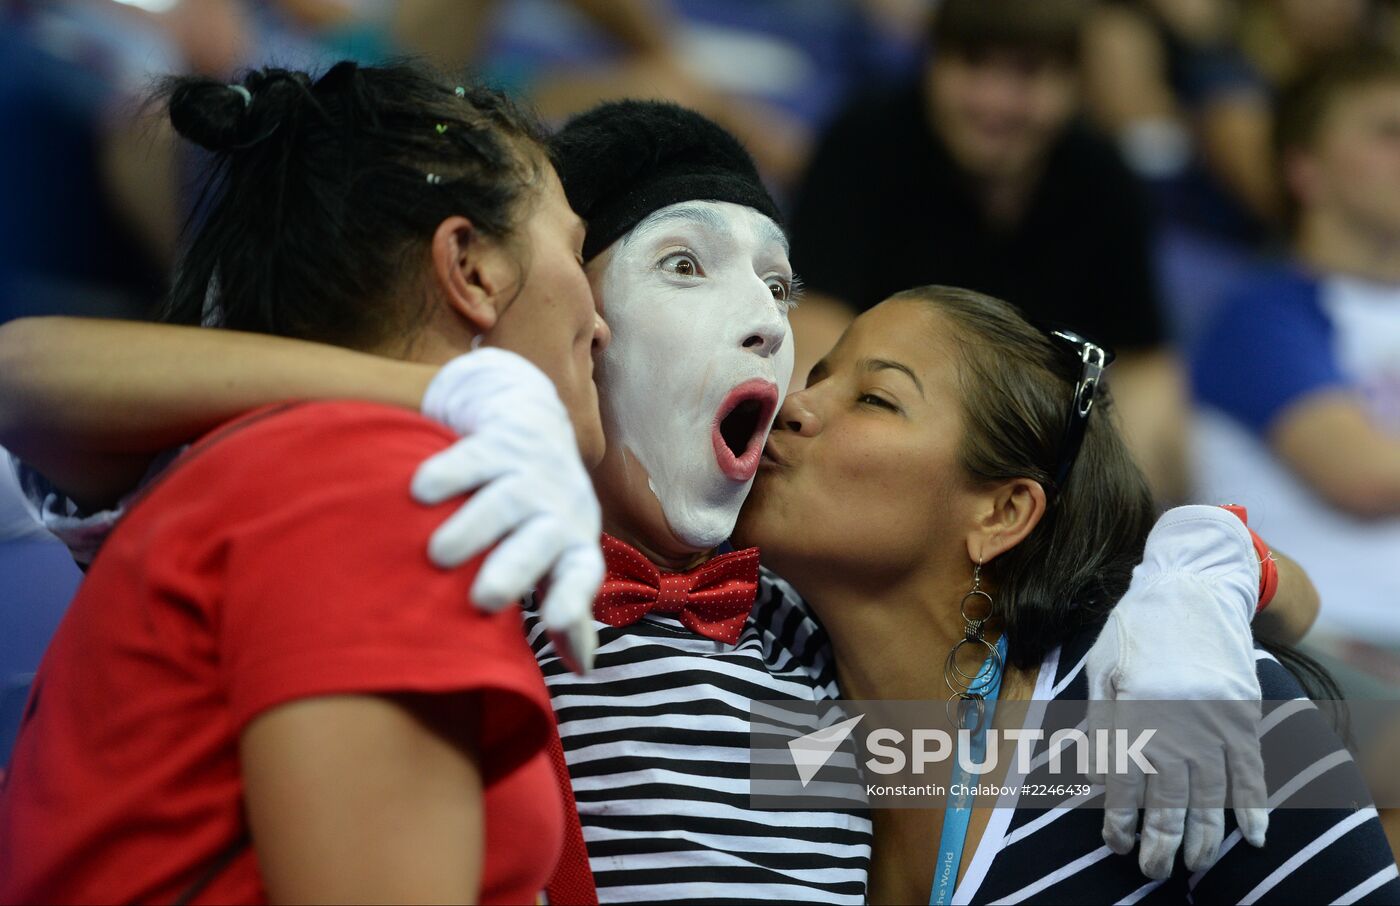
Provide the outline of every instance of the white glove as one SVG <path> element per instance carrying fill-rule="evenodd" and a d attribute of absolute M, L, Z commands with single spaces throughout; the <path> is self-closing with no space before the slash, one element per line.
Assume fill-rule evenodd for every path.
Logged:
<path fill-rule="evenodd" d="M 1111 613 L 1086 662 L 1089 691 L 1089 739 L 1101 727 L 1127 731 L 1131 740 L 1149 722 L 1159 729 L 1142 751 L 1159 773 L 1101 774 L 1091 778 L 1108 784 L 1109 803 L 1146 803 L 1139 860 L 1143 873 L 1152 878 L 1167 878 L 1183 841 L 1185 865 L 1194 872 L 1214 863 L 1223 835 L 1226 776 L 1233 785 L 1236 820 L 1247 842 L 1262 847 L 1268 822 L 1265 779 L 1258 732 L 1261 692 L 1256 673 L 1251 623 L 1257 605 L 1260 568 L 1247 527 L 1234 515 L 1216 506 L 1185 506 L 1168 511 L 1149 534 L 1142 563 L 1135 569 L 1129 589 Z M 1110 848 L 1121 855 L 1133 850 L 1138 808 L 1106 808 L 1103 835 Z M 1200 706 L 1132 706 L 1127 701 L 1201 701 Z M 1174 728 L 1161 724 L 1165 715 Z"/>
<path fill-rule="evenodd" d="M 433 379 L 423 399 L 423 414 L 463 435 L 463 439 L 422 463 L 413 479 L 412 494 L 419 502 L 434 504 L 479 488 L 476 494 L 433 534 L 428 556 L 441 567 L 457 566 L 500 542 L 484 562 L 471 592 L 480 608 L 494 612 L 519 599 L 547 578 L 549 586 L 539 613 L 563 657 L 577 671 L 590 669 L 597 642 L 591 607 L 605 572 L 600 546 L 601 512 L 567 413 L 550 379 L 523 357 L 499 348 L 485 348 L 459 356 L 446 364 Z"/>

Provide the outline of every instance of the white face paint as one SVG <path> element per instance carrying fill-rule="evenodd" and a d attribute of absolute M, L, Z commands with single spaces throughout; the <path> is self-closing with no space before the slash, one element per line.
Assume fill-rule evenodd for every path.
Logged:
<path fill-rule="evenodd" d="M 613 337 L 597 372 L 610 457 L 624 478 L 625 488 L 599 488 L 605 499 L 626 495 L 628 510 L 645 510 L 652 501 L 638 501 L 635 495 L 654 495 L 675 538 L 696 549 L 710 549 L 728 538 L 753 479 L 766 436 L 792 375 L 793 345 L 787 318 L 792 280 L 786 241 L 774 221 L 750 208 L 727 202 L 686 202 L 657 210 L 615 244 L 594 284 Z M 629 458 L 646 470 L 648 488 L 627 478 L 633 471 Z"/>

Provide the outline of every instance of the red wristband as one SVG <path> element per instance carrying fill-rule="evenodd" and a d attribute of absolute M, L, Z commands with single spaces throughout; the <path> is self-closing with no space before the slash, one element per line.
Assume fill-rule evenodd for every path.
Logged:
<path fill-rule="evenodd" d="M 1256 613 L 1261 612 L 1269 605 L 1276 593 L 1279 580 L 1277 565 L 1267 544 L 1254 530 L 1248 527 L 1248 515 L 1245 507 L 1237 505 L 1225 505 L 1221 507 L 1239 518 L 1249 531 L 1254 548 L 1260 564 L 1260 579 L 1259 596 Z"/>

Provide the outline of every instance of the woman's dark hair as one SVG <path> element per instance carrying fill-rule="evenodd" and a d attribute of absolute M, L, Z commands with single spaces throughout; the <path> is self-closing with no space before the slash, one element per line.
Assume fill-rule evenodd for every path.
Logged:
<path fill-rule="evenodd" d="M 1022 669 L 1038 665 L 1047 653 L 1087 625 L 1100 622 L 1126 590 L 1157 514 L 1150 489 L 1111 421 L 1111 398 L 1100 384 L 1076 463 L 1041 521 L 1022 542 L 987 565 L 986 574 L 995 584 L 997 611 L 1009 639 L 1008 659 Z M 1027 322 L 1010 304 L 969 290 L 929 285 L 892 296 L 929 305 L 951 322 L 960 359 L 958 371 L 966 432 L 960 453 L 963 468 L 976 481 L 996 482 L 1025 477 L 1050 488 L 1081 362 Z"/>
<path fill-rule="evenodd" d="M 1008 659 L 1020 669 L 1038 666 L 1046 654 L 1084 628 L 1101 623 L 1126 591 L 1158 514 L 1148 484 L 1113 423 L 1111 395 L 1099 384 L 1078 457 L 1060 488 L 1052 483 L 1082 362 L 1029 323 L 1010 304 L 970 290 L 926 285 L 891 297 L 930 305 L 953 325 L 966 433 L 960 453 L 962 466 L 973 479 L 992 483 L 1026 477 L 1038 482 L 1055 496 L 1043 518 L 1022 542 L 987 565 L 986 574 L 995 585 L 996 612 L 1008 637 Z M 1336 685 L 1319 663 L 1286 646 L 1267 645 L 1314 698 L 1342 698 Z"/>
<path fill-rule="evenodd" d="M 304 73 L 272 68 L 251 72 L 235 86 L 200 77 L 174 77 L 164 83 L 161 94 L 176 132 L 214 154 L 198 213 L 201 222 L 185 252 L 161 317 L 175 323 L 205 323 L 364 348 L 394 336 L 412 336 L 422 313 L 397 301 L 416 254 L 422 253 L 437 226 L 449 216 L 464 215 L 481 234 L 507 242 L 527 212 L 547 159 L 542 128 L 499 93 L 475 86 L 456 87 L 409 63 L 364 68 L 347 60 L 314 80 Z"/>

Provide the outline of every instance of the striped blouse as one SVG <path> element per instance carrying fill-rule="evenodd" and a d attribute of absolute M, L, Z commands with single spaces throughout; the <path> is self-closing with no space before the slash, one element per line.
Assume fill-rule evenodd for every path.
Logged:
<path fill-rule="evenodd" d="M 1259 850 L 1244 842 L 1228 809 L 1219 860 L 1205 871 L 1189 873 L 1178 855 L 1176 870 L 1164 881 L 1149 880 L 1140 873 L 1136 852 L 1121 856 L 1113 853 L 1102 841 L 1103 808 L 1093 808 L 1093 799 L 1102 799 L 1102 787 L 1094 787 L 1078 808 L 1016 808 L 1017 793 L 1002 797 L 954 895 L 954 903 L 1400 903 L 1396 864 L 1355 762 L 1322 713 L 1307 700 L 1296 679 L 1271 655 L 1258 649 L 1256 663 L 1264 700 L 1264 733 L 1286 728 L 1290 740 L 1307 740 L 1306 747 L 1289 753 L 1288 764 L 1267 763 L 1268 789 L 1274 790 L 1266 846 Z M 1034 699 L 1072 701 L 1089 697 L 1084 663 L 1095 634 L 1088 631 L 1048 655 L 1041 667 Z M 1286 808 L 1288 796 L 1328 774 L 1328 781 L 1354 782 L 1362 797 L 1355 808 Z M 1053 783 L 1045 757 L 1033 761 L 1027 783 Z M 1330 773 L 1350 772 L 1352 779 Z"/>

